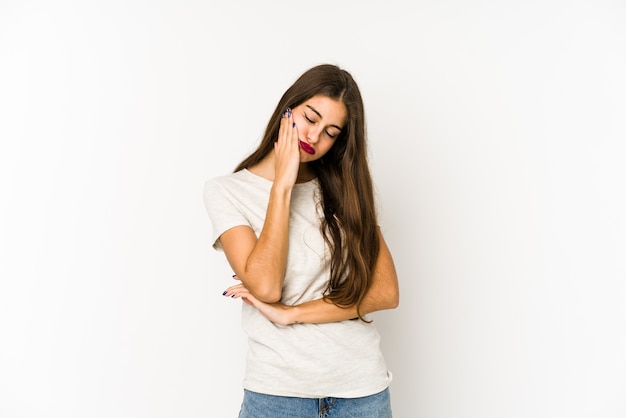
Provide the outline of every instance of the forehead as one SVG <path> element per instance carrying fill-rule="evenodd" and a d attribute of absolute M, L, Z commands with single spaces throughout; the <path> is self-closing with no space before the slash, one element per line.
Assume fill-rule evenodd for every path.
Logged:
<path fill-rule="evenodd" d="M 347 110 L 343 102 L 321 95 L 316 95 L 304 102 L 302 106 L 311 108 L 318 112 L 325 123 L 333 125 L 342 126 L 346 123 L 347 115 Z"/>

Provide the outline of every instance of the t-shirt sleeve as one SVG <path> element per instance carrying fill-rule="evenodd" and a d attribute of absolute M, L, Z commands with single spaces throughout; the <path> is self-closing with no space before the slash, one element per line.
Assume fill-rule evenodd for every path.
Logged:
<path fill-rule="evenodd" d="M 203 195 L 204 203 L 210 219 L 212 226 L 211 236 L 213 249 L 220 250 L 222 249 L 219 237 L 226 231 L 236 226 L 244 225 L 250 226 L 249 221 L 233 203 L 226 192 L 218 182 L 214 180 L 210 180 L 205 183 Z"/>

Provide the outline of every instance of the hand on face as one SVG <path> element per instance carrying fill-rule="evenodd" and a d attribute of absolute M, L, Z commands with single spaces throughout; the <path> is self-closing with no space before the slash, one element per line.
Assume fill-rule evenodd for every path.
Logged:
<path fill-rule="evenodd" d="M 275 156 L 275 176 L 274 183 L 289 187 L 294 185 L 297 178 L 300 162 L 300 149 L 297 129 L 292 114 L 291 109 L 288 108 L 282 117 L 280 124 L 278 139 L 274 144 Z"/>

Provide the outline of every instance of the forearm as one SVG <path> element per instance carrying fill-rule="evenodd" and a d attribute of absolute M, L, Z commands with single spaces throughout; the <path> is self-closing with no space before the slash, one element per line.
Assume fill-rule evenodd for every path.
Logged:
<path fill-rule="evenodd" d="M 340 307 L 325 299 L 318 299 L 291 307 L 288 317 L 288 323 L 314 323 L 316 324 L 334 322 L 358 318 L 357 307 Z M 360 311 L 361 316 L 377 311 L 396 308 L 398 302 L 392 297 L 388 298 L 380 297 L 382 295 L 375 295 L 368 293 L 361 304 Z"/>
<path fill-rule="evenodd" d="M 264 225 L 259 237 L 247 259 L 242 272 L 238 272 L 238 276 L 245 285 L 260 299 L 267 302 L 274 302 L 280 299 L 282 286 L 286 268 L 288 248 L 288 238 L 291 188 L 277 187 L 272 187 L 268 204 Z"/>
<path fill-rule="evenodd" d="M 288 323 L 292 324 L 299 323 L 310 323 L 317 324 L 335 322 L 358 318 L 356 306 L 345 308 L 340 307 L 324 299 L 318 299 L 313 301 L 308 302 L 292 307 L 289 314 Z M 367 312 L 361 312 L 362 316 Z"/>
<path fill-rule="evenodd" d="M 356 311 L 356 307 L 344 308 L 339 307 L 329 301 L 322 299 L 318 299 L 313 301 L 307 302 L 293 307 L 290 314 L 289 323 L 312 323 L 316 324 L 323 323 L 336 322 L 355 318 L 359 317 Z"/>

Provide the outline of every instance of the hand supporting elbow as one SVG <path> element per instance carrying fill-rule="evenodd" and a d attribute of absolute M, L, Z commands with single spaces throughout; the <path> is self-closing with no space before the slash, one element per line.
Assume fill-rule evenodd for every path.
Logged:
<path fill-rule="evenodd" d="M 279 302 L 282 296 L 282 286 L 272 283 L 268 280 L 248 280 L 238 277 L 253 296 L 260 301 L 266 303 L 274 303 Z"/>
<path fill-rule="evenodd" d="M 280 289 L 276 289 L 268 288 L 257 292 L 251 291 L 256 298 L 261 301 L 265 303 L 276 303 L 280 301 L 282 296 L 282 293 Z"/>

